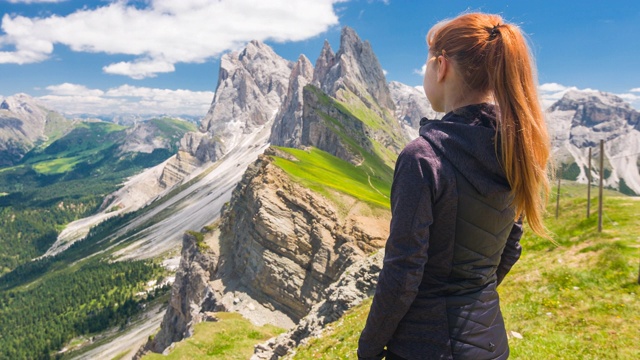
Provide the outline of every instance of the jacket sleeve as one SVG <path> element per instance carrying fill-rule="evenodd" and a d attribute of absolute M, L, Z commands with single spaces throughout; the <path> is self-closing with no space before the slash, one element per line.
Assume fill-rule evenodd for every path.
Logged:
<path fill-rule="evenodd" d="M 522 248 L 519 242 L 523 233 L 523 228 L 522 219 L 519 219 L 513 226 L 507 240 L 504 251 L 501 256 L 501 260 L 496 272 L 498 285 L 502 282 L 507 274 L 520 257 L 522 250 Z"/>
<path fill-rule="evenodd" d="M 361 334 L 358 345 L 358 359 L 380 359 L 383 355 L 384 348 L 394 333 L 400 321 L 404 316 L 417 295 L 418 288 L 422 280 L 424 267 L 427 261 L 427 252 L 429 241 L 429 227 L 432 223 L 432 194 L 429 182 L 424 175 L 429 164 L 422 158 L 406 148 L 400 155 L 397 161 L 391 193 L 391 203 L 392 217 L 389 237 L 386 244 L 384 264 L 379 277 L 374 297 L 365 327 Z"/>

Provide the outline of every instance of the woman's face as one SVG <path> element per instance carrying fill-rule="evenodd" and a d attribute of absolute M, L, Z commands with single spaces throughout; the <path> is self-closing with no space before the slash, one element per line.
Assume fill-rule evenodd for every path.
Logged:
<path fill-rule="evenodd" d="M 438 57 L 429 52 L 427 57 L 425 73 L 423 81 L 423 86 L 424 92 L 434 110 L 439 112 L 443 112 L 443 93 L 441 84 L 437 80 L 439 63 L 438 65 Z"/>

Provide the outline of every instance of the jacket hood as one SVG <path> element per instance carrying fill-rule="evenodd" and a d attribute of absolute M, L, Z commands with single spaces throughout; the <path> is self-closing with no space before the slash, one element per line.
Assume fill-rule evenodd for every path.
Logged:
<path fill-rule="evenodd" d="M 448 113 L 440 120 L 426 120 L 426 118 L 421 121 L 420 135 L 428 141 L 436 152 L 451 163 L 472 185 L 483 197 L 498 191 L 504 191 L 505 187 L 510 188 L 499 160 L 499 146 L 496 148 L 496 107 L 491 104 L 484 103 L 462 107 Z"/>

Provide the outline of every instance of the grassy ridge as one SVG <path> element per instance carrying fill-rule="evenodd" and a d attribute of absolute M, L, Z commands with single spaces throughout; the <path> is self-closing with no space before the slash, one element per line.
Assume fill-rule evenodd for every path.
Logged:
<path fill-rule="evenodd" d="M 375 206 L 383 208 L 389 208 L 390 181 L 387 172 L 386 180 L 378 177 L 373 177 L 364 169 L 329 154 L 314 147 L 310 151 L 288 148 L 278 148 L 294 157 L 296 161 L 274 156 L 275 164 L 284 170 L 296 180 L 311 189 L 326 196 L 331 197 L 326 188 L 330 188 L 346 194 Z"/>
<path fill-rule="evenodd" d="M 637 216 L 640 212 L 640 200 L 608 191 L 604 204 L 604 231 L 597 233 L 597 215 L 593 214 L 586 220 L 586 191 L 584 186 L 562 185 L 560 201 L 560 218 L 555 220 L 555 201 L 548 208 L 550 216 L 545 221 L 560 246 L 528 234 L 522 239 L 523 255 L 499 289 L 507 331 L 518 333 L 522 338 L 510 337 L 511 359 L 640 359 L 640 311 L 640 286 L 638 282 L 638 255 L 640 227 Z M 353 309 L 327 331 L 323 337 L 312 341 L 298 350 L 294 359 L 356 359 L 357 338 L 364 325 L 370 303 L 366 303 Z M 592 209 L 597 208 L 597 198 L 592 199 Z"/>
<path fill-rule="evenodd" d="M 217 313 L 218 322 L 207 322 L 196 324 L 193 336 L 178 343 L 168 356 L 157 354 L 150 354 L 143 357 L 144 360 L 164 359 L 168 360 L 177 359 L 232 359 L 243 360 L 251 357 L 254 345 L 262 342 L 284 331 L 271 325 L 259 327 L 252 324 L 237 313 Z"/>

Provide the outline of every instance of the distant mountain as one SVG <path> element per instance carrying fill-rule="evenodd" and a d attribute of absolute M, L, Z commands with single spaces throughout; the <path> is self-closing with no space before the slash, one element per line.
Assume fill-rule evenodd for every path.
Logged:
<path fill-rule="evenodd" d="M 604 185 L 628 194 L 640 194 L 640 175 L 638 170 L 640 166 L 640 113 L 619 97 L 604 92 L 571 90 L 547 110 L 547 122 L 552 139 L 553 155 L 563 170 L 563 178 L 586 183 L 588 171 L 588 149 L 592 148 L 592 178 L 595 184 L 600 173 L 597 167 L 600 155 L 599 146 L 600 140 L 604 140 Z"/>
<path fill-rule="evenodd" d="M 408 139 L 413 139 L 418 137 L 418 132 L 420 120 L 424 117 L 432 120 L 437 118 L 437 114 L 432 108 L 422 89 L 406 85 L 392 80 L 389 84 L 390 92 L 395 105 L 395 117 L 399 120 Z"/>
<path fill-rule="evenodd" d="M 40 143 L 47 141 L 51 141 L 67 132 L 73 126 L 73 122 L 66 119 L 60 114 L 48 109 L 27 94 L 17 94 L 4 99 L 0 104 L 0 166 L 9 166 L 14 164 L 22 158 L 27 152 Z"/>
<path fill-rule="evenodd" d="M 187 121 L 195 124 L 199 123 L 201 116 L 185 115 L 170 115 L 148 114 L 118 113 L 114 113 L 110 114 L 72 114 L 71 118 L 84 121 L 99 120 L 109 122 L 125 126 L 131 126 L 144 121 L 161 118 L 169 118 Z"/>

